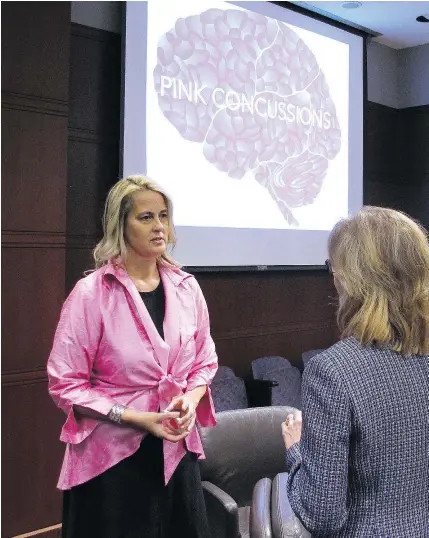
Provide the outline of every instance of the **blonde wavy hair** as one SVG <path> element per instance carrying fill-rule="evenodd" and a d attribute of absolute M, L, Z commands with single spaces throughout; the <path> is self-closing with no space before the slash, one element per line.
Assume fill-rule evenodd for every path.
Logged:
<path fill-rule="evenodd" d="M 167 248 L 172 249 L 176 243 L 176 237 L 172 219 L 173 211 L 172 203 L 169 197 L 161 187 L 146 177 L 141 175 L 131 175 L 118 181 L 110 190 L 107 197 L 104 210 L 103 221 L 103 237 L 94 249 L 93 254 L 96 268 L 99 268 L 108 263 L 120 263 L 126 261 L 127 251 L 125 236 L 125 225 L 127 217 L 134 204 L 133 195 L 140 191 L 151 191 L 159 193 L 163 198 L 167 207 L 168 213 L 168 229 Z M 175 261 L 165 252 L 160 257 L 160 262 L 179 267 L 180 265 Z"/>
<path fill-rule="evenodd" d="M 389 346 L 402 354 L 429 354 L 429 248 L 427 232 L 407 215 L 395 210 L 368 206 L 363 208 L 356 216 L 339 222 L 332 231 L 329 240 L 329 254 L 339 293 L 338 324 L 343 337 L 354 335 L 363 345 Z"/>

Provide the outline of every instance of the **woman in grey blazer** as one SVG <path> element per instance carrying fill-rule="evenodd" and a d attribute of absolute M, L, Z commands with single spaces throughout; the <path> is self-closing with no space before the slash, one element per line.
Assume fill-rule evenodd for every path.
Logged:
<path fill-rule="evenodd" d="M 356 216 L 338 223 L 331 234 L 329 242 L 330 265 L 339 297 L 338 322 L 342 335 L 341 341 L 311 360 L 303 375 L 302 390 L 303 412 L 294 416 L 290 415 L 282 426 L 289 468 L 288 497 L 293 511 L 314 537 L 345 538 L 429 538 L 429 248 L 427 236 L 422 227 L 400 212 L 367 206 Z"/>

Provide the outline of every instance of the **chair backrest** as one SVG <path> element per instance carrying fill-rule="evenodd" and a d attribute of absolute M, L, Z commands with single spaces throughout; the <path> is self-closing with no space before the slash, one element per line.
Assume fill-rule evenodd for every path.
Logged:
<path fill-rule="evenodd" d="M 272 388 L 272 406 L 290 406 L 301 410 L 301 372 L 295 367 L 291 366 L 290 368 L 277 371 L 278 372 L 272 372 L 272 379 L 278 382 L 278 385 Z"/>
<path fill-rule="evenodd" d="M 311 349 L 313 350 L 309 350 L 302 353 L 302 362 L 304 367 L 306 366 L 310 359 L 326 350 L 324 349 Z"/>
<path fill-rule="evenodd" d="M 298 368 L 294 367 L 288 360 L 282 357 L 274 356 L 270 357 L 266 356 L 257 359 L 252 362 L 252 371 L 255 379 L 272 380 L 278 382 L 278 386 L 272 388 L 272 406 L 292 406 L 301 409 L 301 374 Z"/>
<path fill-rule="evenodd" d="M 217 371 L 214 379 L 219 380 L 227 379 L 231 378 L 235 378 L 236 376 L 234 372 L 231 367 L 220 365 Z"/>
<path fill-rule="evenodd" d="M 272 407 L 265 407 L 223 412 L 217 414 L 217 425 L 213 428 L 201 428 L 201 436 L 206 456 L 206 460 L 200 460 L 201 473 L 202 479 L 212 482 L 233 497 L 239 506 L 250 505 L 254 484 L 263 477 L 273 478 L 276 474 L 286 470 L 285 448 L 281 432 L 281 424 L 289 413 L 293 413 L 296 409 L 289 407 Z"/>
<path fill-rule="evenodd" d="M 211 384 L 211 392 L 216 411 L 216 413 L 236 409 L 244 409 L 248 407 L 248 401 L 244 379 L 235 376 L 235 375 L 231 368 L 223 366 L 220 366 Z"/>
<path fill-rule="evenodd" d="M 270 379 L 266 376 L 272 371 L 277 371 L 280 369 L 292 367 L 291 363 L 283 357 L 279 356 L 268 356 L 264 357 L 261 357 L 252 361 L 252 372 L 254 379 Z"/>

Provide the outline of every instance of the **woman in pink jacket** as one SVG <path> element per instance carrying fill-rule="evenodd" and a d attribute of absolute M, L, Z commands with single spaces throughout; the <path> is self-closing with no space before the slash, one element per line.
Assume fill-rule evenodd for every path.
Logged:
<path fill-rule="evenodd" d="M 171 201 L 160 188 L 142 176 L 131 176 L 117 182 L 109 193 L 104 214 L 104 235 L 94 252 L 96 270 L 78 282 L 64 304 L 48 363 L 49 391 L 55 402 L 68 416 L 59 438 L 67 444 L 58 486 L 63 491 L 63 538 L 166 538 L 181 536 L 188 538 L 208 538 L 208 527 L 197 459 L 205 456 L 195 422 L 203 426 L 215 426 L 214 410 L 209 385 L 217 370 L 217 358 L 210 332 L 208 311 L 202 292 L 194 277 L 182 271 L 167 253 L 167 246 L 175 243 Z"/>

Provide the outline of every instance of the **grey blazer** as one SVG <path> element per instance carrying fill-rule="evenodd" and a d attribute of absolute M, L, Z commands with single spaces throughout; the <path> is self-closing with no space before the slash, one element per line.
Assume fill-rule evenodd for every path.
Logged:
<path fill-rule="evenodd" d="M 288 497 L 294 512 L 314 537 L 345 538 L 429 538 L 429 356 L 403 356 L 387 348 L 362 347 L 355 338 L 347 338 L 311 360 L 304 371 L 302 384 L 303 426 L 301 441 L 287 450 L 287 461 L 289 470 Z"/>

